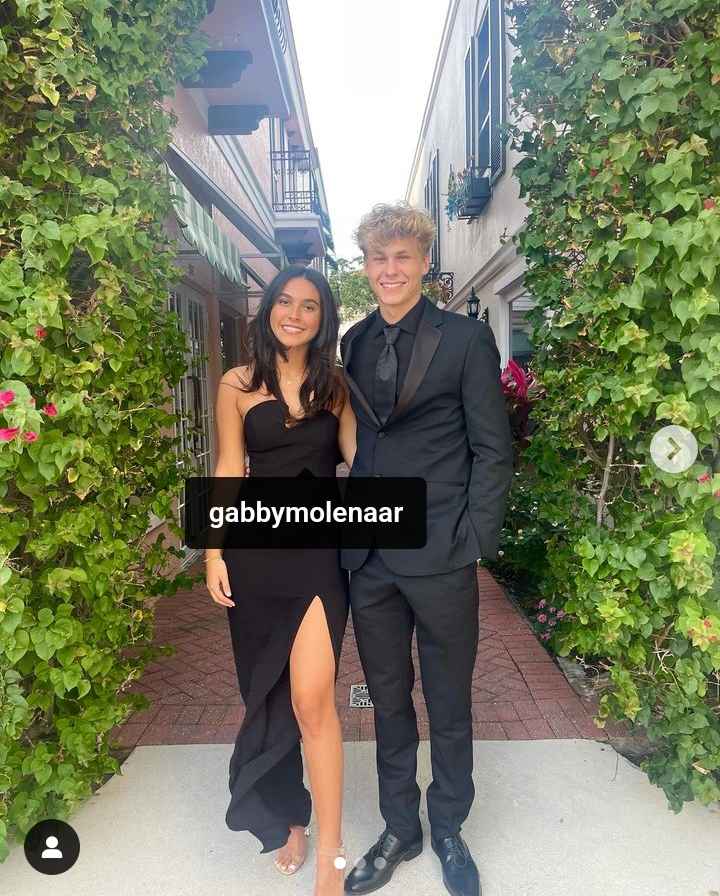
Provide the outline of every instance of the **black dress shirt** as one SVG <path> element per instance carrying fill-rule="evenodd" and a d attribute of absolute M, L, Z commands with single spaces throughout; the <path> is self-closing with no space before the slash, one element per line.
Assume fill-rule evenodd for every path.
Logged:
<path fill-rule="evenodd" d="M 370 404 L 375 410 L 375 374 L 378 358 L 385 344 L 384 329 L 387 325 L 378 308 L 373 314 L 374 318 L 363 333 L 357 338 L 353 350 L 350 372 Z M 399 328 L 400 333 L 395 343 L 395 347 L 398 358 L 397 391 L 395 398 L 396 403 L 407 372 L 416 334 L 424 310 L 425 300 L 422 296 L 418 301 L 395 326 Z"/>

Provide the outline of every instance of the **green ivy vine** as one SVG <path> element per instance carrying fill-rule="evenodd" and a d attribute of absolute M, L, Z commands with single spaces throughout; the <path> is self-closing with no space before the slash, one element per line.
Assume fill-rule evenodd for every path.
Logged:
<path fill-rule="evenodd" d="M 720 799 L 720 596 L 717 547 L 720 518 L 720 12 L 716 0 L 515 0 L 509 5 L 517 53 L 511 75 L 515 102 L 530 124 L 516 132 L 516 146 L 525 154 L 515 169 L 530 216 L 518 242 L 528 264 L 526 283 L 536 299 L 534 341 L 542 346 L 534 363 L 546 395 L 532 412 L 538 427 L 524 456 L 536 487 L 536 520 L 549 532 L 541 595 L 565 613 L 548 642 L 558 654 L 603 657 L 610 666 L 611 687 L 602 695 L 599 718 L 629 719 L 646 729 L 655 749 L 643 763 L 651 781 L 662 788 L 675 812 L 693 798 L 708 803 Z M 679 424 L 694 433 L 700 452 L 684 473 L 664 473 L 650 458 L 649 446 L 655 431 L 668 424 Z"/>
<path fill-rule="evenodd" d="M 39 818 L 66 818 L 104 776 L 119 769 L 107 733 L 133 710 L 147 705 L 147 698 L 122 693 L 157 653 L 151 648 L 153 615 L 146 602 L 149 595 L 170 594 L 189 577 L 164 578 L 161 571 L 173 550 L 160 539 L 143 548 L 151 514 L 172 519 L 172 502 L 180 490 L 169 392 L 183 374 L 185 343 L 177 317 L 166 310 L 168 288 L 178 278 L 162 223 L 172 209 L 162 161 L 175 119 L 163 106 L 178 80 L 198 70 L 204 45 L 195 28 L 207 11 L 206 0 L 10 0 L 0 8 L 0 524 L 0 859 L 7 857 L 10 837 L 24 834 Z"/>

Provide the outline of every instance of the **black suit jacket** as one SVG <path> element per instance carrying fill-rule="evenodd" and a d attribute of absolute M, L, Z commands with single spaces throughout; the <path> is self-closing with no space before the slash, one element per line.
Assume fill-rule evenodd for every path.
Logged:
<path fill-rule="evenodd" d="M 485 323 L 439 309 L 423 296 L 424 311 L 417 331 L 408 370 L 395 408 L 383 427 L 353 376 L 353 344 L 379 310 L 353 326 L 342 339 L 341 351 L 353 409 L 357 418 L 357 449 L 350 476 L 422 477 L 427 483 L 427 544 L 421 549 L 378 549 L 384 562 L 394 572 L 405 575 L 426 575 L 450 571 L 484 558 L 495 560 L 513 472 L 511 432 L 500 381 L 500 357 L 491 328 Z M 343 568 L 357 570 L 367 558 L 368 550 L 344 549 L 340 555 Z"/>

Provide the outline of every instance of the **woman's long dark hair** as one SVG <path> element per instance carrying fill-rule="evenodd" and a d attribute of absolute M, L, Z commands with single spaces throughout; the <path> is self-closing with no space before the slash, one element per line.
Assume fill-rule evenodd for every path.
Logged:
<path fill-rule="evenodd" d="M 264 387 L 279 401 L 286 406 L 288 418 L 290 414 L 280 388 L 276 365 L 276 355 L 280 354 L 287 362 L 287 350 L 274 334 L 270 324 L 270 314 L 277 298 L 290 280 L 297 278 L 305 279 L 316 287 L 321 300 L 321 318 L 319 330 L 308 346 L 307 375 L 301 386 L 299 395 L 304 417 L 312 417 L 321 410 L 332 406 L 338 401 L 340 393 L 339 378 L 336 371 L 336 355 L 339 326 L 339 318 L 335 298 L 326 278 L 317 270 L 299 265 L 292 265 L 278 273 L 266 288 L 259 309 L 249 328 L 249 353 L 252 372 L 250 381 L 243 391 L 252 392 Z"/>

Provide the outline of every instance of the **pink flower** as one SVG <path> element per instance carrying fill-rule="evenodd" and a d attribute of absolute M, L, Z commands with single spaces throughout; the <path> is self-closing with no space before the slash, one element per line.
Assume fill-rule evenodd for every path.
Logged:
<path fill-rule="evenodd" d="M 22 434 L 22 438 L 27 442 L 35 442 L 38 438 L 38 434 L 33 431 L 27 431 Z"/>
<path fill-rule="evenodd" d="M 47 330 L 43 327 L 39 326 L 35 328 L 35 335 L 37 339 L 42 340 L 47 336 Z"/>
<path fill-rule="evenodd" d="M 0 428 L 0 441 L 8 442 L 15 438 L 19 431 L 19 427 L 13 428 Z"/>
<path fill-rule="evenodd" d="M 14 391 L 10 390 L 6 390 L 1 392 L 0 393 L 0 410 L 4 409 L 7 406 L 13 402 L 16 397 Z"/>
<path fill-rule="evenodd" d="M 54 403 L 48 403 L 43 407 L 42 411 L 50 417 L 54 417 L 58 414 L 57 409 Z"/>
<path fill-rule="evenodd" d="M 697 477 L 697 482 L 700 483 L 704 483 L 710 481 L 712 477 L 711 476 L 708 472 L 705 472 Z"/>
<path fill-rule="evenodd" d="M 545 623 L 547 620 L 547 615 L 543 613 L 539 614 L 537 618 L 540 623 Z"/>
<path fill-rule="evenodd" d="M 710 628 L 712 625 L 711 620 L 707 618 L 703 620 L 703 624 L 706 628 Z"/>
<path fill-rule="evenodd" d="M 556 624 L 556 619 L 550 619 L 548 624 L 551 626 L 555 626 Z"/>
<path fill-rule="evenodd" d="M 530 384 L 530 380 L 522 367 L 511 359 L 504 370 L 501 375 L 501 383 L 506 394 L 515 394 L 522 401 L 526 401 Z"/>
<path fill-rule="evenodd" d="M 537 604 L 537 609 L 541 609 L 545 607 L 547 602 L 544 598 Z"/>
<path fill-rule="evenodd" d="M 559 610 L 557 614 L 557 618 L 560 619 L 564 618 L 564 617 L 566 614 L 564 610 Z"/>
<path fill-rule="evenodd" d="M 550 609 L 550 613 L 556 613 L 556 608 L 553 606 L 552 606 L 548 609 Z"/>
<path fill-rule="evenodd" d="M 720 498 L 720 489 L 717 490 L 713 492 L 713 496 L 716 498 Z"/>
<path fill-rule="evenodd" d="M 551 633 L 547 632 L 540 635 L 541 639 L 545 640 L 549 640 L 550 636 L 551 638 Z"/>

